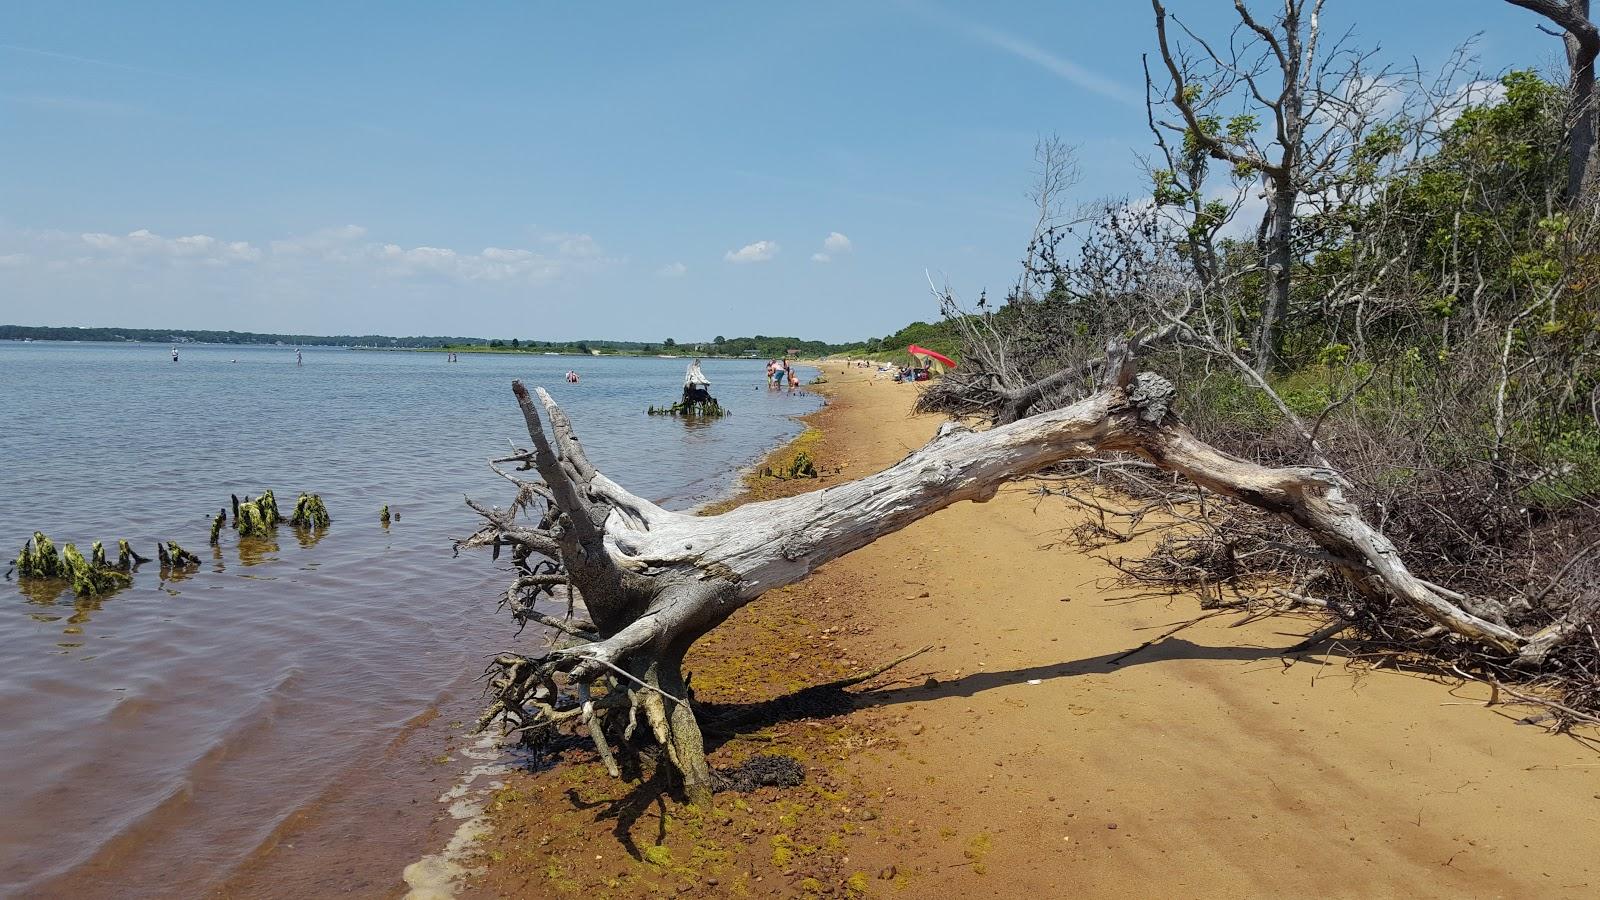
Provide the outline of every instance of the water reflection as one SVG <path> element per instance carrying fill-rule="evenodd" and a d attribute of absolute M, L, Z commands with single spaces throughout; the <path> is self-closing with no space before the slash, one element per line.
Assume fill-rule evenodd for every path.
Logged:
<path fill-rule="evenodd" d="M 49 579 L 19 578 L 17 584 L 18 590 L 29 604 L 44 605 L 54 605 L 63 593 L 68 593 L 69 583 L 61 579 Z"/>
<path fill-rule="evenodd" d="M 66 623 L 63 633 L 73 635 L 81 635 L 94 614 L 102 610 L 104 602 L 127 588 L 117 588 L 98 595 L 81 597 L 73 594 L 69 580 L 53 578 L 22 578 L 17 581 L 17 590 L 27 604 L 34 607 L 54 607 L 65 599 L 71 601 L 73 612 L 65 617 Z M 44 613 L 36 609 L 28 611 L 28 617 L 34 622 L 51 623 L 63 620 L 63 615 Z M 70 645 L 57 644 L 58 648 Z"/>
<path fill-rule="evenodd" d="M 248 537 L 238 539 L 237 550 L 241 565 L 248 567 L 276 561 L 280 552 L 280 547 L 275 537 Z M 316 540 L 307 545 L 302 537 L 301 546 L 313 546 Z"/>
<path fill-rule="evenodd" d="M 297 527 L 292 527 L 299 546 L 303 549 L 308 549 L 313 547 L 325 537 L 329 529 L 325 528 L 316 529 Z M 383 530 L 388 531 L 386 523 Z"/>

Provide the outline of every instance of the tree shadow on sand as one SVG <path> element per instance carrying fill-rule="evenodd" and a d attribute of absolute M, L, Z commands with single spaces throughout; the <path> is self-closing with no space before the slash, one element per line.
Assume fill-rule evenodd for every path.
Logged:
<path fill-rule="evenodd" d="M 871 708 L 950 697 L 969 697 L 985 691 L 1026 683 L 1087 675 L 1108 674 L 1134 666 L 1181 660 L 1249 662 L 1281 658 L 1286 665 L 1305 657 L 1298 647 L 1280 648 L 1200 645 L 1181 638 L 1170 637 L 1155 643 L 1084 659 L 999 671 L 977 672 L 954 679 L 914 685 L 851 690 L 860 679 L 846 679 L 810 687 L 764 701 L 749 703 L 698 702 L 696 706 L 708 754 L 736 739 L 782 723 L 832 718 L 860 708 Z M 643 755 L 622 742 L 613 745 L 624 780 L 633 785 L 625 795 L 611 800 L 584 801 L 573 788 L 565 792 L 574 809 L 597 810 L 597 819 L 615 819 L 614 834 L 625 851 L 637 861 L 645 858 L 630 833 L 635 824 L 654 807 L 659 819 L 657 842 L 666 838 L 667 795 L 682 799 L 670 775 L 672 768 L 658 759 L 653 747 Z M 1321 650 L 1317 655 L 1338 656 L 1336 650 Z"/>

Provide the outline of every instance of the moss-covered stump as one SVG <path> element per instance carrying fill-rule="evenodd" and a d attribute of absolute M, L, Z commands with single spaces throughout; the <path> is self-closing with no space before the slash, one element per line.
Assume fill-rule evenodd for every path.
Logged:
<path fill-rule="evenodd" d="M 325 529 L 331 524 L 331 519 L 324 504 L 319 495 L 302 493 L 299 497 L 289 522 L 294 527 L 313 531 Z M 384 518 L 387 519 L 387 507 L 384 507 Z"/>
<path fill-rule="evenodd" d="M 186 569 L 200 566 L 201 561 L 198 557 L 182 548 L 177 542 L 168 540 L 165 544 L 157 544 L 158 558 L 163 569 Z M 242 510 L 246 504 L 241 504 Z"/>
<path fill-rule="evenodd" d="M 261 496 L 253 500 L 247 497 L 242 503 L 234 497 L 235 529 L 241 537 L 270 537 L 275 526 L 283 521 L 272 491 L 267 489 Z"/>
<path fill-rule="evenodd" d="M 119 538 L 118 543 L 119 554 L 116 568 L 124 572 L 130 572 L 140 563 L 147 562 L 149 558 L 143 557 L 132 550 L 128 541 Z"/>
<path fill-rule="evenodd" d="M 15 570 L 20 578 L 52 578 L 61 577 L 62 573 L 60 554 L 48 537 L 41 532 L 35 531 L 33 536 L 22 548 L 13 565 Z"/>
<path fill-rule="evenodd" d="M 74 593 L 80 597 L 91 597 L 106 594 L 131 585 L 132 579 L 130 575 L 111 568 L 91 564 L 71 542 L 63 546 L 61 557 L 65 577 L 70 581 Z M 95 546 L 102 562 L 105 556 L 98 542 Z"/>
<path fill-rule="evenodd" d="M 131 584 L 131 577 L 127 572 L 132 566 L 131 562 L 123 569 L 120 558 L 118 567 L 111 566 L 108 562 L 103 543 L 93 542 L 90 558 L 86 559 L 73 543 L 66 543 L 59 552 L 51 540 L 41 532 L 35 532 L 33 536 L 23 547 L 12 565 L 19 578 L 25 580 L 61 580 L 69 583 L 74 593 L 81 597 L 90 597 L 109 593 Z M 126 547 L 126 541 L 119 541 L 119 546 Z"/>

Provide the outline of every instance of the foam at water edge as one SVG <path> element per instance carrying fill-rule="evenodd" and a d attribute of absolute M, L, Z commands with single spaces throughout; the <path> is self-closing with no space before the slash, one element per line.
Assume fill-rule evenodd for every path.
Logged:
<path fill-rule="evenodd" d="M 402 876 L 408 887 L 407 900 L 448 900 L 453 897 L 465 878 L 481 872 L 481 868 L 469 868 L 463 863 L 473 855 L 473 844 L 491 829 L 485 813 L 486 801 L 491 792 L 504 786 L 497 777 L 509 771 L 514 758 L 507 754 L 503 736 L 496 734 L 486 734 L 470 747 L 460 751 L 466 758 L 483 761 L 461 774 L 453 787 L 438 798 L 438 802 L 448 805 L 449 814 L 461 823 L 440 852 L 428 855 L 404 868 Z M 485 775 L 492 779 L 482 786 L 474 788 L 474 784 Z"/>

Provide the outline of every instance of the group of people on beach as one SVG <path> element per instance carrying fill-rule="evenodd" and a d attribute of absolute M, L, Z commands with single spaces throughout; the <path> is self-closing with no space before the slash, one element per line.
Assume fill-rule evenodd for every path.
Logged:
<path fill-rule="evenodd" d="M 799 388 L 798 374 L 782 359 L 772 359 L 767 363 L 767 380 L 770 387 L 783 387 L 786 382 L 789 388 Z"/>

